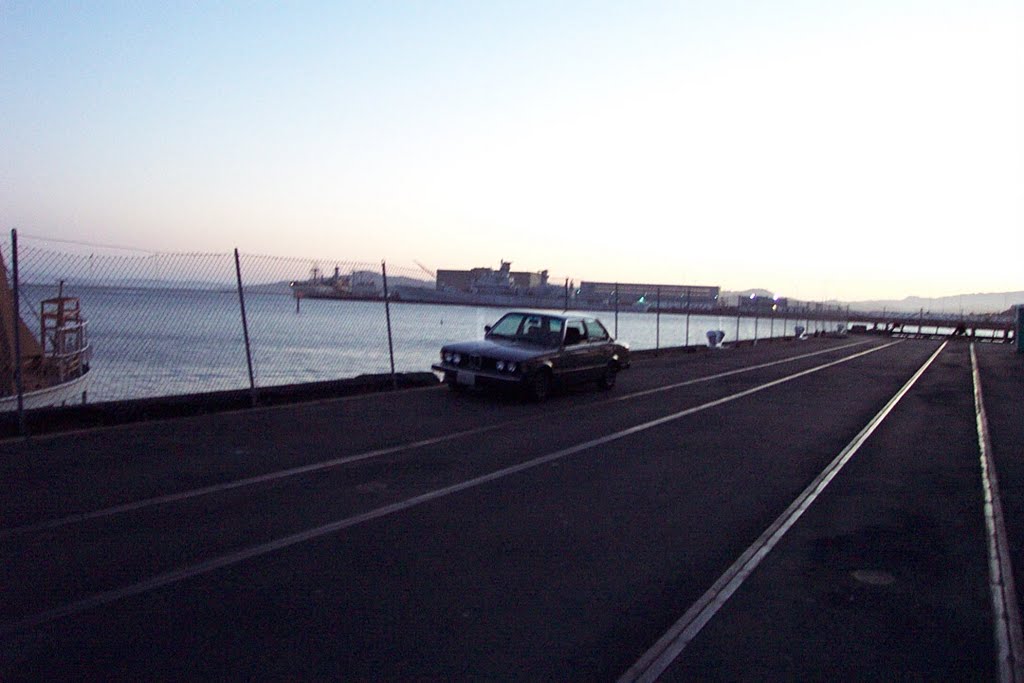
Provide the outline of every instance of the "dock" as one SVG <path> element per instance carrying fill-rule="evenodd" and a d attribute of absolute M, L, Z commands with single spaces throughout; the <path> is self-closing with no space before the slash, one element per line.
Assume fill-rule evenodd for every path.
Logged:
<path fill-rule="evenodd" d="M 241 678 L 552 680 L 1022 680 L 1019 588 L 1024 581 L 1024 362 L 1010 344 L 855 335 L 843 338 L 786 339 L 715 350 L 639 354 L 612 393 L 586 388 L 558 394 L 540 405 L 492 394 L 457 394 L 439 386 L 253 408 L 0 441 L 0 580 L 0 680 Z"/>

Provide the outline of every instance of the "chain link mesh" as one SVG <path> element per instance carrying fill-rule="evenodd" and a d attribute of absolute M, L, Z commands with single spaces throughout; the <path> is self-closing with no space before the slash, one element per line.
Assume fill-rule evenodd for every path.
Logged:
<path fill-rule="evenodd" d="M 397 372 L 428 372 L 442 344 L 455 340 L 476 338 L 509 307 L 587 312 L 599 317 L 613 335 L 637 349 L 702 344 L 706 329 L 723 329 L 729 339 L 747 339 L 792 334 L 797 315 L 754 318 L 720 315 L 721 311 L 656 313 L 648 310 L 655 291 L 644 302 L 628 296 L 597 301 L 577 297 L 582 281 L 578 277 L 550 275 L 547 287 L 518 300 L 493 298 L 492 305 L 442 305 L 433 275 L 423 267 L 386 265 L 388 303 L 384 299 L 384 264 L 239 254 L 225 253 L 158 253 L 21 236 L 18 248 L 20 315 L 30 332 L 41 334 L 41 302 L 60 295 L 79 299 L 91 352 L 89 402 L 155 397 L 249 388 L 247 353 L 242 322 L 242 298 L 245 306 L 254 383 L 257 388 L 384 373 Z M 10 244 L 1 245 L 8 287 L 12 286 Z"/>

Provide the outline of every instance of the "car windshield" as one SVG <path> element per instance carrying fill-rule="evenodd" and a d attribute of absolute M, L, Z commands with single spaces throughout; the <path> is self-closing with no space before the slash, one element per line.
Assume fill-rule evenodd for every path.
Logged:
<path fill-rule="evenodd" d="M 491 329 L 487 336 L 491 338 L 500 338 L 529 343 L 547 347 L 557 347 L 561 343 L 563 323 L 562 319 L 548 316 L 532 314 L 510 313 L 501 318 Z"/>

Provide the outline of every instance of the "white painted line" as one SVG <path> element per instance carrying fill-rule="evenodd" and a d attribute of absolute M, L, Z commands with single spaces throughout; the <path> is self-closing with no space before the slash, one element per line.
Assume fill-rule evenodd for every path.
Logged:
<path fill-rule="evenodd" d="M 654 394 L 709 381 L 779 365 L 828 353 L 839 351 L 868 343 L 861 341 L 826 349 L 750 366 L 684 381 L 647 390 L 638 391 L 611 399 L 611 401 L 623 401 Z"/>
<path fill-rule="evenodd" d="M 1022 636 L 1021 616 L 1019 611 L 999 488 L 983 398 L 979 367 L 974 342 L 970 347 L 982 480 L 989 561 L 989 573 L 999 674 L 999 680 L 1005 683 L 1024 682 L 1024 648 Z"/>
<path fill-rule="evenodd" d="M 654 681 L 664 672 L 743 583 L 861 447 L 947 345 L 943 343 L 906 383 L 818 476 L 733 564 L 719 578 L 653 646 L 638 659 L 631 668 L 620 677 L 620 683 L 638 681 Z"/>
<path fill-rule="evenodd" d="M 97 510 L 0 530 L 0 539 L 16 534 L 52 529 L 74 523 L 106 517 L 159 505 L 186 500 L 215 493 L 219 493 L 337 467 L 343 465 L 414 449 L 435 445 L 443 442 L 507 427 L 523 420 L 499 423 L 378 449 L 286 469 L 165 495 L 152 497 Z"/>
<path fill-rule="evenodd" d="M 885 344 L 784 377 L 749 389 L 659 418 L 598 438 L 452 485 L 421 494 L 408 499 L 205 561 L 160 574 L 131 585 L 95 594 L 74 602 L 0 625 L 0 636 L 31 628 L 110 603 L 141 594 L 301 543 L 332 534 L 344 529 L 399 512 L 588 450 L 601 446 L 705 410 L 740 399 L 788 382 L 887 348 L 893 344 Z"/>
<path fill-rule="evenodd" d="M 150 497 L 93 511 L 72 514 L 62 517 L 8 528 L 0 529 L 0 540 L 13 535 L 49 530 L 76 523 L 103 518 L 165 504 L 183 501 L 203 496 L 276 481 L 296 476 L 325 470 L 369 459 L 420 448 L 500 429 L 539 418 L 532 417 L 520 420 L 513 420 L 383 448 L 244 478 L 164 495 Z M 715 380 L 724 377 L 783 364 L 833 351 L 838 351 L 866 343 L 857 342 L 842 346 L 698 378 L 679 383 L 609 399 L 609 402 L 626 400 L 681 387 Z M 594 407 L 572 407 L 567 412 Z M 543 419 L 551 418 L 549 412 Z"/>

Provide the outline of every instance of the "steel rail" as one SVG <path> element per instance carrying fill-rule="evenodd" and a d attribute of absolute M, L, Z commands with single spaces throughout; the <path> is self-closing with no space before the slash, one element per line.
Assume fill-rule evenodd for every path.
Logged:
<path fill-rule="evenodd" d="M 96 593 L 81 599 L 0 625 L 0 636 L 5 636 L 74 615 L 104 605 L 142 594 L 303 543 L 406 510 L 586 451 L 593 449 L 709 409 L 735 401 L 792 381 L 882 350 L 892 345 L 881 345 L 780 378 L 597 438 L 454 484 L 423 493 L 397 502 L 196 563 L 161 573 L 126 586 Z"/>
<path fill-rule="evenodd" d="M 943 342 L 905 384 L 767 529 L 745 551 L 683 615 L 618 679 L 619 683 L 648 682 L 657 680 L 679 656 L 686 647 L 746 580 L 789 530 L 826 488 L 944 349 L 948 342 Z"/>
<path fill-rule="evenodd" d="M 979 366 L 974 342 L 970 348 L 983 494 L 989 564 L 989 579 L 994 619 L 994 633 L 996 642 L 999 680 L 1004 683 L 1021 683 L 1024 679 L 1024 650 L 1020 612 L 1018 606 L 1008 541 L 987 419 L 983 397 Z"/>
<path fill-rule="evenodd" d="M 19 534 L 50 530 L 77 523 L 114 516 L 155 506 L 184 501 L 204 496 L 277 481 L 306 474 L 323 471 L 349 464 L 406 451 L 413 450 L 498 430 L 540 419 L 549 420 L 552 413 L 546 413 L 541 417 L 536 416 L 507 421 L 408 442 L 317 462 L 173 493 L 149 497 L 92 511 L 76 513 L 57 518 L 0 529 L 0 539 Z M 743 368 L 718 373 L 602 401 L 598 405 L 627 400 L 716 380 L 724 377 L 750 372 L 864 344 L 863 341 L 837 347 L 808 353 Z M 574 406 L 559 412 L 567 413 L 594 408 L 592 404 L 585 406 Z M 892 342 L 876 348 L 882 349 L 902 342 Z"/>

